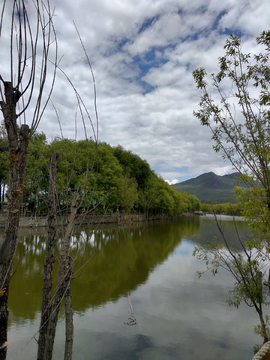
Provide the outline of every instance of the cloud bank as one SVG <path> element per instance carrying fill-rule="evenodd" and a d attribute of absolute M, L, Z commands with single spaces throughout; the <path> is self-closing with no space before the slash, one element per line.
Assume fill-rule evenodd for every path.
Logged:
<path fill-rule="evenodd" d="M 230 33 L 241 35 L 244 51 L 251 52 L 255 51 L 255 38 L 264 30 L 268 29 L 270 10 L 268 0 L 206 0 L 182 1 L 153 0 L 101 0 L 97 1 L 81 0 L 73 1 L 51 0 L 51 5 L 54 9 L 54 22 L 58 40 L 58 49 L 61 60 L 60 66 L 75 85 L 85 103 L 93 120 L 95 119 L 93 83 L 88 66 L 73 23 L 75 22 L 92 65 L 96 81 L 98 114 L 99 118 L 98 131 L 99 140 L 115 146 L 119 144 L 137 154 L 148 162 L 155 171 L 170 182 L 181 181 L 211 171 L 221 175 L 232 172 L 232 167 L 213 151 L 211 135 L 208 129 L 201 126 L 193 116 L 193 110 L 198 109 L 199 96 L 191 72 L 198 67 L 203 67 L 210 73 L 217 71 L 218 57 L 224 54 L 223 46 Z M 84 128 L 80 120 L 75 121 L 76 113 L 76 103 L 73 89 L 69 87 L 63 75 L 59 74 L 54 90 L 53 101 L 57 109 L 65 138 L 85 138 Z M 49 139 L 60 135 L 59 125 L 53 109 L 49 106 L 39 127 L 39 131 L 44 131 Z M 86 125 L 89 137 L 91 137 L 91 127 L 88 121 Z M 2 62 L 1 68 L 7 65 Z"/>

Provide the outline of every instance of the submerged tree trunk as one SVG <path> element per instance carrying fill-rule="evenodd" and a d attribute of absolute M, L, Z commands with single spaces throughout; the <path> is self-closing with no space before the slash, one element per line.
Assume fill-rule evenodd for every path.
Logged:
<path fill-rule="evenodd" d="M 0 184 L 0 212 L 3 208 L 2 199 L 2 192 L 3 192 L 2 188 L 2 184 Z"/>
<path fill-rule="evenodd" d="M 75 193 L 73 197 L 70 214 L 67 227 L 66 227 L 64 236 L 59 253 L 59 262 L 58 275 L 56 289 L 53 299 L 52 304 L 51 314 L 49 318 L 48 324 L 46 345 L 45 350 L 44 356 L 44 360 L 51 360 L 53 351 L 56 329 L 58 318 L 60 305 L 67 292 L 70 291 L 70 286 L 72 275 L 72 270 L 73 262 L 67 254 L 70 247 L 70 242 L 74 227 L 74 222 L 77 211 L 77 206 L 79 198 L 79 194 Z M 70 342 L 68 347 L 69 349 L 68 353 L 72 354 L 70 347 L 73 342 Z M 74 314 L 72 312 L 68 317 L 69 319 Z M 70 311 L 72 311 L 72 307 L 69 307 Z M 71 301 L 71 296 L 68 300 Z"/>
<path fill-rule="evenodd" d="M 2 193 L 2 211 L 4 209 L 5 197 L 5 192 L 6 184 L 3 184 Z"/>
<path fill-rule="evenodd" d="M 0 254 L 0 360 L 6 359 L 8 310 L 7 306 L 13 261 L 17 245 L 20 211 L 26 163 L 26 154 L 29 138 L 29 129 L 28 125 L 22 125 L 18 136 L 17 118 L 16 111 L 16 102 L 19 100 L 15 97 L 13 88 L 11 82 L 5 82 L 5 101 L 0 102 L 1 109 L 3 113 L 5 125 L 7 132 L 9 144 L 9 163 L 10 173 L 9 196 L 7 210 L 7 216 L 4 239 L 1 245 Z"/>
<path fill-rule="evenodd" d="M 73 264 L 73 259 L 68 254 L 69 249 L 74 226 L 74 222 L 77 211 L 77 207 L 79 199 L 79 194 L 74 194 L 72 202 L 68 224 L 66 228 L 60 249 L 58 258 L 59 262 L 58 275 L 56 288 L 53 299 L 51 295 L 52 285 L 52 277 L 53 267 L 55 260 L 54 255 L 54 251 L 58 236 L 56 229 L 56 207 L 55 203 L 56 185 L 56 167 L 58 155 L 54 154 L 51 159 L 50 164 L 49 206 L 49 211 L 48 226 L 49 224 L 45 261 L 44 270 L 43 291 L 42 312 L 40 328 L 40 332 L 38 346 L 38 360 L 51 360 L 52 356 L 59 311 L 61 302 L 65 297 L 66 312 L 65 310 L 66 322 L 66 340 L 65 359 L 70 360 L 72 357 L 73 331 L 73 316 L 71 296 L 71 283 Z"/>
<path fill-rule="evenodd" d="M 57 229 L 56 224 L 56 204 L 55 200 L 56 194 L 56 171 L 57 163 L 59 155 L 54 153 L 50 159 L 49 176 L 48 215 L 48 234 L 47 239 L 45 259 L 43 279 L 42 311 L 41 316 L 41 320 L 39 333 L 38 348 L 38 354 L 37 359 L 40 360 L 44 359 L 44 354 L 45 352 L 49 318 L 51 314 L 51 306 L 52 308 L 51 300 L 52 278 L 54 265 L 55 261 L 54 254 L 55 247 L 58 237 Z"/>
<path fill-rule="evenodd" d="M 64 360 L 72 360 L 73 342 L 74 327 L 73 324 L 73 316 L 72 297 L 71 286 L 71 282 L 69 282 L 68 288 L 67 288 L 65 296 L 65 320 L 66 334 L 65 347 L 65 351 Z M 72 257 L 68 257 L 67 262 L 67 267 L 71 269 L 73 268 L 73 259 Z"/>

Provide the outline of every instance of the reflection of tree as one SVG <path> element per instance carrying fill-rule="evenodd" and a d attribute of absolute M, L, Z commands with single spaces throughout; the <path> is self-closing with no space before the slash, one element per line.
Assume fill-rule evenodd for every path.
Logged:
<path fill-rule="evenodd" d="M 13 322 L 15 317 L 18 322 L 18 317 L 22 319 L 35 319 L 35 311 L 40 311 L 41 306 L 42 288 L 43 269 L 44 265 L 45 246 L 46 240 L 44 235 L 33 235 L 24 236 L 20 237 L 17 249 L 14 266 L 15 268 L 19 260 L 21 261 L 13 278 L 13 285 L 10 290 L 9 304 L 10 308 L 10 321 Z"/>
<path fill-rule="evenodd" d="M 74 310 L 83 310 L 89 306 L 97 306 L 110 300 L 115 301 L 121 296 L 136 289 L 139 285 L 146 282 L 150 273 L 159 264 L 163 263 L 179 243 L 184 235 L 190 232 L 190 226 L 194 227 L 194 223 L 189 219 L 183 219 L 181 222 L 153 223 L 142 227 L 123 229 L 112 228 L 96 234 L 95 241 L 95 246 L 101 249 L 93 258 L 83 272 L 81 276 L 72 284 L 76 298 L 74 295 Z M 80 259 L 77 259 L 76 265 L 80 267 Z"/>
<path fill-rule="evenodd" d="M 89 257 L 95 254 L 91 261 L 86 264 L 80 276 L 72 282 L 74 311 L 83 311 L 89 307 L 95 307 L 110 301 L 116 301 L 120 297 L 135 289 L 141 284 L 147 281 L 149 274 L 154 270 L 156 266 L 164 262 L 179 244 L 184 236 L 186 237 L 199 231 L 200 222 L 198 218 L 184 218 L 179 221 L 167 222 L 155 222 L 138 226 L 127 226 L 122 228 L 104 226 L 94 230 L 89 228 L 75 232 L 73 239 L 74 254 L 77 254 L 75 271 L 80 268 Z M 23 321 L 23 319 L 34 319 L 36 311 L 40 311 L 41 302 L 42 282 L 45 248 L 45 236 L 41 235 L 22 233 L 16 255 L 15 264 L 22 258 L 13 280 L 15 284 L 11 290 L 10 303 L 11 321 Z M 79 239 L 79 245 L 75 245 Z M 26 254 L 22 257 L 27 248 Z"/>
<path fill-rule="evenodd" d="M 243 221 L 229 221 L 221 220 L 220 223 L 225 235 L 228 240 L 228 244 L 232 247 L 237 250 L 243 250 L 237 238 L 236 227 L 240 235 L 241 235 L 242 239 L 247 240 L 250 235 L 250 231 L 249 231 L 247 222 Z M 204 246 L 205 245 L 213 242 L 214 238 L 218 243 L 223 244 L 224 242 L 220 233 L 217 231 L 215 219 L 209 219 L 201 218 L 201 225 L 200 229 L 199 236 L 192 237 L 188 237 L 197 243 Z"/>

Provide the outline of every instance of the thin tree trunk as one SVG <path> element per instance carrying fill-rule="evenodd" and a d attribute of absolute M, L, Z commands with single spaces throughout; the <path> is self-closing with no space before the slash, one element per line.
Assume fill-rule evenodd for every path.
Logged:
<path fill-rule="evenodd" d="M 48 214 L 48 232 L 46 248 L 45 262 L 44 266 L 43 283 L 42 306 L 41 320 L 39 333 L 38 348 L 38 353 L 37 360 L 43 360 L 46 346 L 47 333 L 48 329 L 48 324 L 51 313 L 51 300 L 52 278 L 54 265 L 55 261 L 54 254 L 55 246 L 58 239 L 58 236 L 56 224 L 56 205 L 55 201 L 56 191 L 56 177 L 57 173 L 56 168 L 59 155 L 54 153 L 50 158 L 49 177 Z"/>
<path fill-rule="evenodd" d="M 5 186 L 1 184 L 0 185 L 0 212 L 3 208 L 2 197 L 3 190 L 1 189 Z"/>
<path fill-rule="evenodd" d="M 261 303 L 259 307 L 257 305 L 255 308 L 259 316 L 261 324 L 262 333 L 261 335 L 264 339 L 264 343 L 268 342 L 269 340 L 269 339 L 266 326 L 264 318 Z"/>
<path fill-rule="evenodd" d="M 71 280 L 71 270 L 65 273 L 58 271 L 58 278 L 56 291 L 54 295 L 52 304 L 51 309 L 51 313 L 49 317 L 48 322 L 46 337 L 46 342 L 44 354 L 43 360 L 51 360 L 52 358 L 54 344 L 57 324 L 60 306 L 61 303 L 64 297 Z M 59 266 L 60 268 L 60 263 Z"/>
<path fill-rule="evenodd" d="M 73 342 L 74 329 L 73 320 L 73 314 L 72 299 L 71 284 L 71 280 L 70 282 L 65 295 L 65 320 L 66 334 L 65 347 L 65 351 L 64 360 L 72 360 Z M 73 259 L 72 257 L 68 257 L 67 261 L 67 265 L 71 270 L 73 267 Z"/>
<path fill-rule="evenodd" d="M 70 245 L 71 237 L 73 232 L 74 226 L 74 222 L 77 211 L 77 206 L 79 199 L 79 194 L 75 193 L 73 196 L 70 214 L 64 237 L 59 253 L 59 263 L 57 285 L 56 290 L 53 301 L 52 308 L 52 312 L 51 316 L 49 320 L 47 340 L 44 360 L 51 360 L 54 343 L 60 304 L 67 291 L 70 286 L 71 279 L 72 275 L 72 269 L 69 265 L 67 253 L 69 249 Z M 73 316 L 73 314 L 70 315 Z"/>
<path fill-rule="evenodd" d="M 1 254 L 0 269 L 0 360 L 6 359 L 7 339 L 8 306 L 7 306 L 10 282 L 14 256 L 17 246 L 20 211 L 26 163 L 26 151 L 28 146 L 29 136 L 29 129 L 28 125 L 22 125 L 18 136 L 17 118 L 16 111 L 16 104 L 17 100 L 14 95 L 14 90 L 11 82 L 5 82 L 5 102 L 1 100 L 0 105 L 4 116 L 4 120 L 9 142 L 9 163 L 10 171 L 9 198 L 7 210 L 7 216 L 4 241 L 1 245 L 0 254 Z"/>
<path fill-rule="evenodd" d="M 5 199 L 5 189 L 6 185 L 4 185 L 4 190 L 2 195 L 3 199 L 2 202 L 4 205 Z"/>
<path fill-rule="evenodd" d="M 57 283 L 55 293 L 51 301 L 51 290 L 52 268 L 50 270 L 50 277 L 46 276 L 46 283 L 48 288 L 44 289 L 47 291 L 46 300 L 44 304 L 44 317 L 42 313 L 41 331 L 40 336 L 42 335 L 42 339 L 39 340 L 38 360 L 51 360 L 52 358 L 55 336 L 59 312 L 60 304 L 67 293 L 67 303 L 66 312 L 69 312 L 67 321 L 67 326 L 69 327 L 68 334 L 68 339 L 73 337 L 73 329 L 71 333 L 71 328 L 73 328 L 73 323 L 70 319 L 73 315 L 71 303 L 71 291 L 70 286 L 72 274 L 73 263 L 73 259 L 67 255 L 69 248 L 74 226 L 74 222 L 77 211 L 77 206 L 79 199 L 79 194 L 74 194 L 71 207 L 71 210 L 68 223 L 59 253 L 59 263 Z M 72 347 L 73 341 L 71 341 L 66 348 L 66 350 L 70 360 L 71 359 L 72 353 Z M 44 276 L 44 283 L 45 281 L 45 274 Z"/>
<path fill-rule="evenodd" d="M 6 185 L 4 184 L 3 183 L 2 197 L 2 211 L 4 209 L 5 195 L 5 189 Z"/>
<path fill-rule="evenodd" d="M 268 342 L 269 338 L 268 338 L 266 326 L 262 313 L 259 313 L 260 320 L 261 322 L 262 330 L 262 334 L 264 339 L 264 343 Z"/>

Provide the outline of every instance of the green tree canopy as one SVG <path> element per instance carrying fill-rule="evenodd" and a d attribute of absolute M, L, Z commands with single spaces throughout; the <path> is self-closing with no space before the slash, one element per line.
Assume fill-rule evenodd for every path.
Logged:
<path fill-rule="evenodd" d="M 27 159 L 27 169 L 24 193 L 24 209 L 30 213 L 39 212 L 46 212 L 46 203 L 48 195 L 49 177 L 49 158 L 54 153 L 59 153 L 59 158 L 57 168 L 57 188 L 59 204 L 62 211 L 68 208 L 74 191 L 78 192 L 82 195 L 81 211 L 92 209 L 100 214 L 110 210 L 115 211 L 119 204 L 122 211 L 128 212 L 135 211 L 143 212 L 147 216 L 151 214 L 162 213 L 169 216 L 178 215 L 184 212 L 197 210 L 200 205 L 199 199 L 186 193 L 181 193 L 175 190 L 153 172 L 147 162 L 131 152 L 125 150 L 120 146 L 114 148 L 103 142 L 96 144 L 90 140 L 82 140 L 78 141 L 56 138 L 49 144 L 44 133 L 34 135 L 29 144 Z"/>
<path fill-rule="evenodd" d="M 120 145 L 114 148 L 114 156 L 116 157 L 123 168 L 124 173 L 135 179 L 140 189 L 144 189 L 150 176 L 151 176 L 152 172 L 149 165 L 146 161 L 141 159 L 138 155 L 134 154 L 130 151 L 125 150 Z"/>

